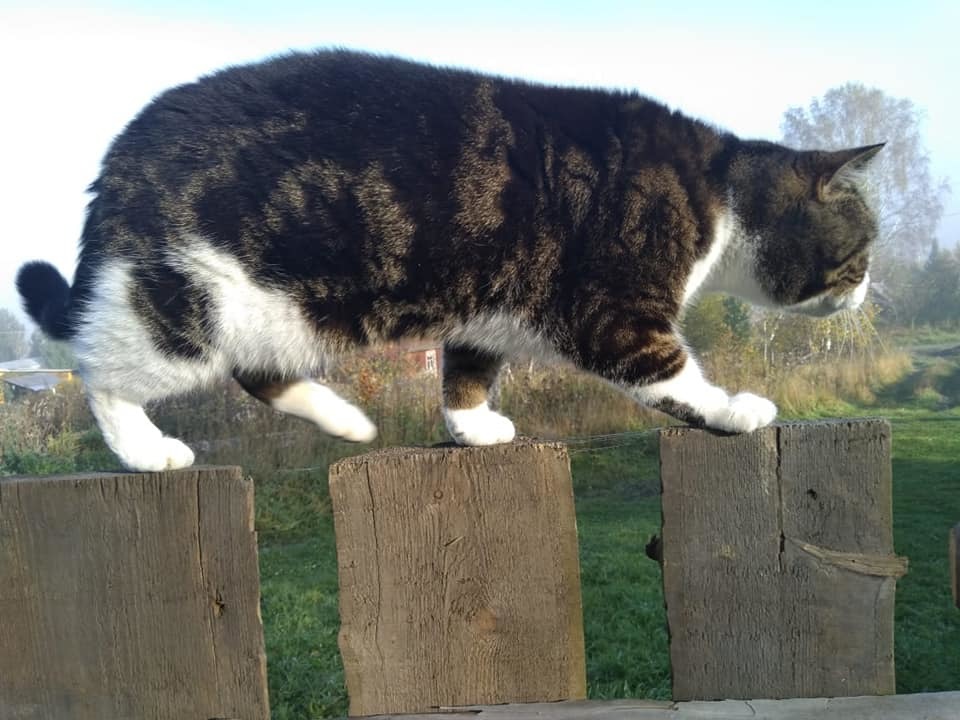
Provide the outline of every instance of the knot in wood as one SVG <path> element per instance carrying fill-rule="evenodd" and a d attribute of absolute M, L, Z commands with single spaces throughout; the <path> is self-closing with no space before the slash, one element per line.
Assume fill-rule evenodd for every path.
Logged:
<path fill-rule="evenodd" d="M 471 624 L 475 630 L 481 633 L 490 634 L 496 632 L 498 623 L 498 619 L 495 613 L 490 608 L 484 607 L 480 607 L 473 615 L 470 619 Z"/>

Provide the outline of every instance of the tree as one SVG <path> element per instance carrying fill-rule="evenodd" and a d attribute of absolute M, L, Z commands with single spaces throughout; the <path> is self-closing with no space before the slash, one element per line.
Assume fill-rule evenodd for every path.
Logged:
<path fill-rule="evenodd" d="M 49 369 L 75 369 L 77 365 L 77 358 L 67 343 L 55 341 L 48 338 L 37 328 L 32 334 L 30 340 L 30 355 L 41 359 L 43 366 Z"/>
<path fill-rule="evenodd" d="M 954 325 L 960 314 L 960 256 L 949 250 L 943 250 L 935 243 L 922 270 L 917 295 L 919 302 L 918 321 L 935 325 Z"/>
<path fill-rule="evenodd" d="M 724 322 L 738 342 L 746 342 L 750 340 L 751 334 L 751 323 L 749 307 L 741 300 L 733 296 L 725 296 L 723 299 L 724 315 Z"/>
<path fill-rule="evenodd" d="M 726 341 L 729 335 L 729 329 L 725 322 L 725 314 L 724 297 L 716 294 L 709 294 L 699 299 L 696 304 L 687 310 L 683 320 L 683 331 L 685 339 L 696 350 L 701 353 L 709 352 Z"/>
<path fill-rule="evenodd" d="M 835 149 L 887 142 L 886 146 L 872 164 L 864 183 L 878 213 L 880 234 L 870 273 L 887 284 L 903 285 L 902 273 L 925 256 L 933 245 L 937 226 L 943 211 L 943 199 L 950 190 L 945 180 L 936 181 L 931 177 L 929 156 L 921 138 L 922 113 L 910 100 L 891 97 L 880 90 L 852 83 L 830 90 L 820 99 L 813 99 L 808 108 L 792 107 L 785 112 L 781 127 L 785 144 L 802 149 Z"/>
<path fill-rule="evenodd" d="M 12 312 L 0 307 L 0 362 L 20 359 L 26 355 L 28 348 L 25 327 Z"/>

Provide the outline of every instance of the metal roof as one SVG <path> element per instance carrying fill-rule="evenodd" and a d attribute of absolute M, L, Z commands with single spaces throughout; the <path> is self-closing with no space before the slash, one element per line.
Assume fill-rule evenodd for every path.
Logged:
<path fill-rule="evenodd" d="M 73 371 L 69 369 L 62 369 L 44 368 L 41 358 L 24 358 L 0 363 L 0 381 L 16 387 L 35 392 L 50 390 L 66 380 Z"/>
<path fill-rule="evenodd" d="M 21 375 L 0 375 L 0 380 L 14 386 L 35 392 L 50 390 L 65 381 L 64 377 L 51 373 L 30 373 Z"/>
<path fill-rule="evenodd" d="M 42 368 L 42 361 L 38 358 L 20 358 L 22 359 L 4 362 L 0 362 L 0 371 L 7 370 L 11 371 L 24 370 L 37 370 Z"/>

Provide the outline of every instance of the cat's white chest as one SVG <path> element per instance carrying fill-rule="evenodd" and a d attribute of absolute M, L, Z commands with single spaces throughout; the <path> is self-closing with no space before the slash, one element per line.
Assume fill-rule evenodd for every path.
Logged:
<path fill-rule="evenodd" d="M 682 302 L 683 306 L 687 306 L 696 296 L 699 291 L 710 289 L 720 289 L 717 282 L 724 269 L 721 265 L 729 262 L 729 258 L 725 257 L 728 249 L 735 241 L 737 223 L 732 211 L 724 210 L 719 215 L 717 219 L 711 245 L 707 255 L 699 259 L 695 262 L 684 287 Z"/>
<path fill-rule="evenodd" d="M 711 246 L 707 254 L 695 262 L 685 284 L 682 298 L 683 306 L 688 306 L 700 293 L 718 291 L 733 294 L 756 305 L 767 306 L 770 302 L 757 277 L 752 247 L 735 213 L 729 209 L 723 209 L 717 217 Z"/>

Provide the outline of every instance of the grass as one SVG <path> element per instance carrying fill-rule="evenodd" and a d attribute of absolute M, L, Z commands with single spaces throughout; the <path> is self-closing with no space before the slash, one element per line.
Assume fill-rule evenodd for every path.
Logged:
<path fill-rule="evenodd" d="M 263 543 L 260 548 L 261 604 L 267 652 L 272 720 L 299 720 L 346 716 L 346 700 L 342 667 L 337 647 L 339 623 L 336 567 L 332 521 L 328 514 L 310 539 L 287 543 Z"/>
<path fill-rule="evenodd" d="M 622 439 L 570 447 L 580 545 L 581 577 L 589 697 L 605 699 L 632 697 L 667 699 L 670 695 L 670 670 L 668 660 L 664 605 L 659 565 L 645 555 L 645 545 L 660 527 L 659 474 L 655 432 L 649 432 Z"/>
<path fill-rule="evenodd" d="M 576 503 L 580 542 L 581 578 L 589 697 L 602 699 L 629 698 L 669 699 L 671 690 L 665 615 L 659 566 L 645 555 L 644 548 L 651 536 L 659 531 L 660 513 L 658 498 L 620 498 L 595 494 Z"/>
<path fill-rule="evenodd" d="M 922 692 L 960 689 L 960 611 L 954 607 L 950 593 L 947 542 L 949 528 L 960 521 L 960 410 L 955 409 L 934 413 L 901 410 L 891 412 L 894 431 L 893 457 L 894 499 L 894 532 L 896 553 L 910 558 L 910 571 L 898 582 L 896 614 L 896 652 L 898 692 Z"/>

